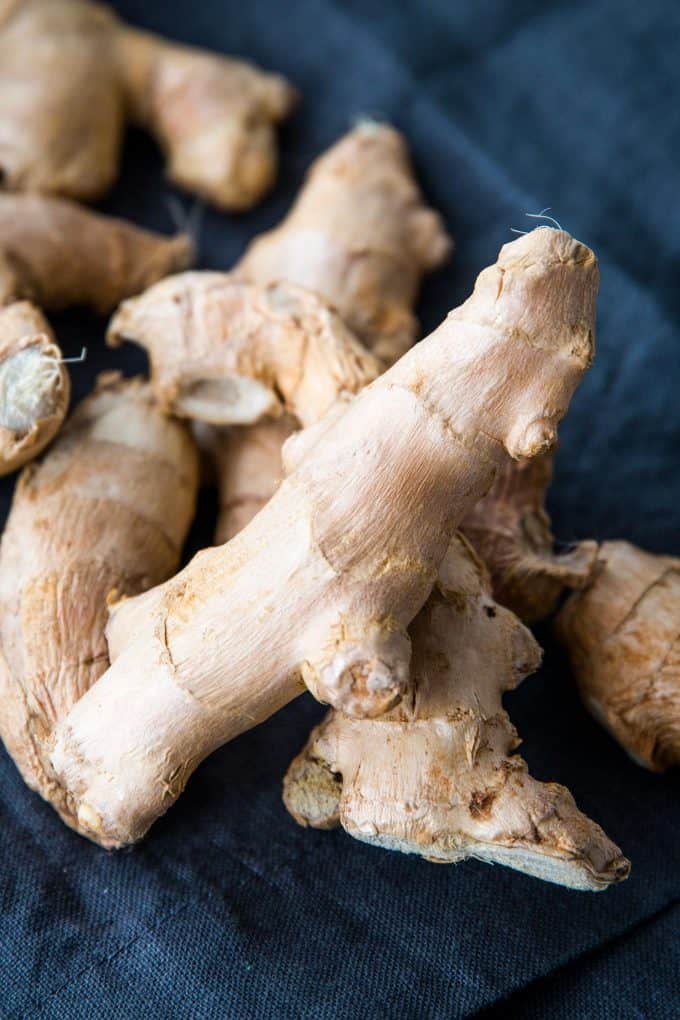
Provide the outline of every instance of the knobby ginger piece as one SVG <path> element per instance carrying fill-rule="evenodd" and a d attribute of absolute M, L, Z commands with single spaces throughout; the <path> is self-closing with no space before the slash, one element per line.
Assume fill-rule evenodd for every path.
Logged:
<path fill-rule="evenodd" d="M 272 496 L 283 476 L 281 450 L 285 441 L 297 429 L 297 422 L 287 415 L 280 418 L 265 420 L 255 425 L 221 429 L 215 439 L 214 453 L 219 494 L 219 510 L 215 536 L 215 544 L 225 543 L 240 532 Z"/>
<path fill-rule="evenodd" d="M 531 458 L 550 448 L 575 388 L 591 360 L 598 271 L 594 254 L 566 233 L 544 227 L 503 247 L 497 263 L 480 274 L 471 298 L 452 313 L 437 330 L 350 402 L 250 524 L 226 545 L 204 550 L 170 582 L 114 606 L 107 633 L 111 667 L 58 725 L 51 761 L 85 833 L 108 847 L 133 842 L 176 800 L 197 764 L 220 745 L 271 715 L 308 685 L 315 695 L 354 716 L 375 716 L 390 709 L 403 694 L 409 674 L 410 643 L 405 629 L 426 601 L 454 531 L 471 506 L 487 491 L 504 456 Z"/>
<path fill-rule="evenodd" d="M 176 570 L 183 542 L 193 514 L 197 487 L 197 460 L 195 450 L 183 426 L 164 417 L 156 408 L 147 385 L 106 376 L 94 393 L 79 405 L 54 445 L 41 462 L 26 469 L 19 480 L 0 549 L 0 735 L 29 786 L 50 801 L 68 824 L 79 827 L 67 795 L 53 775 L 48 757 L 53 728 L 106 669 L 109 663 L 104 631 L 108 617 L 107 596 L 137 593 L 164 580 Z M 125 715 L 135 715 L 133 702 L 124 708 Z"/>
<path fill-rule="evenodd" d="M 452 243 L 438 214 L 426 206 L 414 176 L 405 140 L 396 130 L 386 125 L 365 123 L 352 130 L 314 163 L 294 206 L 279 227 L 255 239 L 236 268 L 238 275 L 259 284 L 287 280 L 315 291 L 336 308 L 345 323 L 374 354 L 389 366 L 416 340 L 418 325 L 412 310 L 423 274 L 441 265 L 451 253 Z"/>
<path fill-rule="evenodd" d="M 413 175 L 404 138 L 387 125 L 364 124 L 348 134 L 314 165 L 291 213 L 279 228 L 255 240 L 234 274 L 264 284 L 279 280 L 291 281 L 314 291 L 335 307 L 368 346 L 375 349 L 383 368 L 412 344 L 418 327 L 412 311 L 422 272 L 443 262 L 452 246 L 437 215 L 425 207 Z M 294 419 L 262 419 L 256 426 L 215 429 L 210 440 L 220 494 L 220 508 L 215 540 L 222 543 L 237 534 L 273 494 L 281 478 L 281 446 L 296 428 Z"/>
<path fill-rule="evenodd" d="M 187 268 L 193 260 L 193 246 L 189 237 L 182 235 L 170 238 L 144 230 L 124 221 L 92 212 L 68 200 L 45 196 L 0 193 L 0 300 L 15 297 L 29 298 L 44 307 L 54 309 L 75 305 L 88 305 L 101 314 L 108 312 L 126 298 L 138 293 L 168 274 Z"/>
<path fill-rule="evenodd" d="M 83 0 L 0 0 L 0 181 L 6 189 L 59 194 L 85 201 L 96 199 L 108 190 L 117 175 L 125 119 L 134 120 L 153 134 L 166 154 L 170 179 L 225 208 L 243 209 L 257 201 L 272 183 L 276 170 L 275 124 L 291 112 L 297 93 L 280 76 L 267 74 L 241 61 L 170 43 L 158 37 L 126 27 L 106 7 Z"/>
<path fill-rule="evenodd" d="M 0 186 L 12 191 L 34 191 L 57 194 L 87 201 L 96 199 L 109 189 L 116 177 L 125 116 L 125 101 L 116 59 L 115 18 L 107 8 L 80 0 L 0 0 Z"/>
<path fill-rule="evenodd" d="M 595 541 L 582 541 L 565 552 L 555 553 L 554 548 L 555 541 L 545 506 L 545 496 L 551 480 L 553 455 L 550 453 L 526 463 L 518 463 L 508 459 L 501 467 L 489 492 L 464 519 L 461 529 L 490 569 L 495 599 L 519 616 L 525 623 L 534 623 L 552 614 L 565 590 L 583 588 L 588 582 L 595 566 L 598 548 Z"/>
<path fill-rule="evenodd" d="M 247 63 L 168 42 L 148 33 L 121 27 L 117 35 L 117 48 L 131 118 L 154 135 L 166 156 L 168 177 L 175 183 L 226 209 L 239 210 L 253 206 L 273 184 L 277 168 L 276 124 L 288 116 L 297 102 L 297 93 L 281 76 L 265 73 Z"/>
<path fill-rule="evenodd" d="M 312 733 L 306 747 L 291 765 L 284 781 L 284 802 L 300 824 L 326 829 L 339 824 L 356 839 L 387 849 L 417 854 L 431 860 L 452 864 L 470 857 L 508 866 L 546 880 L 577 889 L 600 890 L 628 875 L 629 864 L 600 828 L 578 810 L 567 788 L 531 778 L 524 760 L 513 752 L 521 742 L 501 702 L 503 692 L 513 688 L 540 664 L 541 649 L 515 615 L 493 601 L 488 572 L 463 538 L 455 537 L 448 551 L 432 595 L 409 629 L 413 650 L 409 690 L 399 705 L 378 719 L 357 719 L 333 710 Z"/>
<path fill-rule="evenodd" d="M 112 346 L 129 339 L 146 348 L 151 362 L 151 381 L 156 397 L 167 412 L 216 425 L 254 423 L 264 417 L 278 415 L 284 410 L 296 416 L 302 424 L 318 420 L 333 402 L 345 394 L 356 392 L 377 376 L 381 366 L 352 335 L 335 312 L 313 293 L 287 283 L 258 286 L 247 284 L 224 272 L 189 272 L 165 279 L 138 297 L 125 302 L 111 321 L 107 339 Z"/>
<path fill-rule="evenodd" d="M 569 655 L 584 704 L 635 761 L 644 767 L 659 772 L 680 763 L 680 559 L 648 553 L 624 541 L 614 541 L 601 545 L 599 566 L 589 587 L 571 596 L 555 619 L 556 633 Z"/>
<path fill-rule="evenodd" d="M 0 308 L 0 476 L 15 470 L 40 453 L 56 434 L 66 414 L 70 395 L 70 380 L 62 361 L 62 354 L 42 313 L 28 301 L 18 301 Z"/>

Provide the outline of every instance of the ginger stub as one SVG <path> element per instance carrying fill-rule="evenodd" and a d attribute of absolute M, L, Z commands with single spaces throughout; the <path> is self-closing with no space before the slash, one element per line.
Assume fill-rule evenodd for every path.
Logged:
<path fill-rule="evenodd" d="M 111 667 L 58 725 L 51 761 L 76 810 L 82 832 L 106 846 L 115 846 L 137 840 L 179 795 L 196 765 L 215 748 L 273 713 L 308 685 L 314 694 L 350 715 L 375 716 L 394 707 L 408 686 L 410 651 L 407 627 L 426 601 L 456 526 L 489 486 L 505 457 L 533 458 L 551 447 L 576 385 L 591 361 L 598 272 L 594 254 L 564 232 L 542 228 L 503 247 L 497 263 L 479 275 L 473 295 L 428 338 L 357 396 L 319 432 L 311 449 L 251 523 L 227 545 L 203 551 L 171 581 L 114 607 L 107 633 Z"/>
<path fill-rule="evenodd" d="M 62 361 L 62 355 L 49 326 L 40 311 L 28 301 L 17 301 L 0 308 L 0 476 L 15 470 L 40 453 L 58 431 L 66 414 L 70 396 L 70 380 Z"/>

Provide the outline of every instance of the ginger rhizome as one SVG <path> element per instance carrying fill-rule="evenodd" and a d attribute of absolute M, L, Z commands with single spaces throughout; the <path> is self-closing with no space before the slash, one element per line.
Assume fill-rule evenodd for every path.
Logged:
<path fill-rule="evenodd" d="M 454 863 L 470 857 L 501 864 L 571 888 L 599 890 L 627 876 L 630 865 L 597 825 L 580 812 L 568 790 L 554 783 L 542 783 L 532 778 L 522 757 L 512 754 L 521 741 L 501 704 L 502 693 L 513 688 L 540 664 L 541 652 L 531 634 L 513 613 L 493 601 L 488 572 L 460 535 L 451 542 L 432 595 L 409 629 L 413 651 L 409 689 L 399 705 L 377 719 L 356 719 L 334 709 L 312 733 L 306 747 L 292 763 L 284 780 L 284 802 L 299 823 L 325 829 L 340 824 L 353 837 L 383 848 L 417 854 L 434 861 Z"/>
<path fill-rule="evenodd" d="M 425 205 L 412 170 L 405 139 L 393 127 L 366 122 L 346 135 L 314 164 L 291 212 L 278 228 L 254 240 L 232 275 L 264 285 L 283 279 L 317 293 L 335 310 L 379 360 L 380 369 L 393 362 L 416 338 L 418 326 L 413 309 L 423 273 L 442 264 L 453 247 L 439 216 Z M 217 542 L 227 541 L 269 500 L 281 478 L 281 445 L 295 431 L 295 419 L 278 420 L 263 418 L 255 428 L 216 429 L 213 439 L 221 506 L 215 535 Z M 318 418 L 318 405 L 303 416 L 307 424 Z"/>
<path fill-rule="evenodd" d="M 345 323 L 377 357 L 389 366 L 415 341 L 419 326 L 412 311 L 423 275 L 443 264 L 453 247 L 438 213 L 426 206 L 414 177 L 405 140 L 397 131 L 386 125 L 364 123 L 345 136 L 312 165 L 305 184 L 289 214 L 277 228 L 255 239 L 234 271 L 245 279 L 260 284 L 286 280 L 315 291 L 336 308 Z"/>
<path fill-rule="evenodd" d="M 533 623 L 552 614 L 565 590 L 583 588 L 591 577 L 595 564 L 598 546 L 595 541 L 584 541 L 563 552 L 555 552 L 555 541 L 545 506 L 545 496 L 551 480 L 553 455 L 551 453 L 526 463 L 519 463 L 509 460 L 501 467 L 489 492 L 464 519 L 461 529 L 490 569 L 495 599 L 519 616 L 525 623 Z"/>
<path fill-rule="evenodd" d="M 638 764 L 658 772 L 680 763 L 680 558 L 650 554 L 624 541 L 606 542 L 601 546 L 598 566 L 591 584 L 585 590 L 572 594 L 554 621 L 556 633 L 569 655 L 582 699 L 589 710 Z"/>
<path fill-rule="evenodd" d="M 108 312 L 123 300 L 145 289 L 166 275 L 187 268 L 193 260 L 193 246 L 190 238 L 185 235 L 166 237 L 140 228 L 121 220 L 95 213 L 67 200 L 47 196 L 0 194 L 0 304 L 12 298 L 30 298 L 43 308 L 56 309 L 85 304 L 101 314 Z"/>
<path fill-rule="evenodd" d="M 28 785 L 52 803 L 68 824 L 78 827 L 65 791 L 55 779 L 48 759 L 53 728 L 107 668 L 109 662 L 105 636 L 108 596 L 138 593 L 162 581 L 177 569 L 181 548 L 193 514 L 197 488 L 197 456 L 183 425 L 163 417 L 154 403 L 147 385 L 105 376 L 95 393 L 80 403 L 52 448 L 40 462 L 27 468 L 20 477 L 0 549 L 0 735 Z M 135 713 L 131 703 L 124 713 Z"/>
<path fill-rule="evenodd" d="M 281 76 L 265 73 L 245 62 L 166 42 L 153 35 L 121 26 L 117 33 L 117 50 L 128 111 L 132 120 L 147 130 L 156 138 L 167 159 L 167 174 L 172 181 L 225 209 L 247 209 L 256 203 L 273 184 L 277 167 L 276 125 L 290 114 L 297 101 L 297 93 Z"/>
<path fill-rule="evenodd" d="M 285 282 L 260 287 L 243 282 L 226 273 L 190 272 L 165 279 L 138 297 L 125 302 L 113 318 L 108 333 L 108 342 L 114 346 L 127 338 L 145 347 L 150 357 L 152 388 L 162 407 L 169 413 L 213 424 L 250 423 L 285 412 L 295 415 L 302 424 L 319 419 L 336 399 L 359 390 L 379 374 L 380 366 L 347 329 L 338 315 L 313 293 Z"/>
<path fill-rule="evenodd" d="M 57 726 L 51 761 L 85 835 L 109 847 L 138 840 L 179 795 L 197 764 L 221 744 L 260 722 L 298 694 L 304 682 L 317 697 L 354 716 L 374 716 L 390 709 L 403 695 L 409 676 L 410 646 L 406 628 L 426 601 L 456 526 L 489 487 L 504 457 L 533 458 L 551 447 L 574 390 L 591 359 L 598 272 L 594 254 L 564 232 L 542 228 L 502 248 L 498 262 L 479 275 L 473 295 L 432 334 L 362 392 L 317 435 L 312 447 L 246 529 L 225 545 L 200 552 L 173 580 L 114 606 L 107 633 L 111 667 Z"/>
<path fill-rule="evenodd" d="M 107 7 L 81 0 L 0 0 L 0 182 L 6 189 L 58 194 L 86 201 L 96 199 L 109 189 L 117 173 L 125 120 L 137 122 L 155 137 L 166 156 L 169 179 L 228 209 L 243 209 L 255 203 L 273 182 L 277 163 L 275 125 L 290 113 L 297 95 L 282 77 L 265 73 L 243 62 L 169 42 L 123 25 Z"/>
<path fill-rule="evenodd" d="M 18 468 L 40 453 L 56 434 L 67 412 L 70 394 L 69 376 L 62 362 L 62 355 L 49 326 L 40 311 L 28 301 L 17 301 L 0 308 L 0 476 Z"/>
<path fill-rule="evenodd" d="M 215 437 L 214 453 L 219 494 L 219 510 L 214 543 L 220 544 L 228 541 L 243 529 L 272 496 L 283 476 L 282 461 L 282 446 L 298 427 L 296 421 L 288 415 L 275 419 L 268 419 L 252 426 L 219 430 L 219 434 Z"/>

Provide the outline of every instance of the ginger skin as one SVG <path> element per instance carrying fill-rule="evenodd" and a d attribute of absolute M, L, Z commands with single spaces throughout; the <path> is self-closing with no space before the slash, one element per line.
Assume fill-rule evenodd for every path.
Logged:
<path fill-rule="evenodd" d="M 549 453 L 530 462 L 520 463 L 509 460 L 500 468 L 490 492 L 468 513 L 461 526 L 462 531 L 490 569 L 494 595 L 498 602 L 510 609 L 526 623 L 535 623 L 553 613 L 566 589 L 581 589 L 587 584 L 595 567 L 598 545 L 593 541 L 580 542 L 564 553 L 554 553 L 554 540 L 545 506 L 545 495 L 551 481 L 553 453 Z"/>
<path fill-rule="evenodd" d="M 281 76 L 264 73 L 245 62 L 170 43 L 150 34 L 121 26 L 115 37 L 130 119 L 153 134 L 166 156 L 168 177 L 179 186 L 200 195 L 223 209 L 243 210 L 252 207 L 273 185 L 277 169 L 276 124 L 287 117 L 297 102 L 297 93 Z"/>
<path fill-rule="evenodd" d="M 162 581 L 177 569 L 181 548 L 193 514 L 197 488 L 197 456 L 183 425 L 164 418 L 154 405 L 147 385 L 110 376 L 76 409 L 54 446 L 40 462 L 26 469 L 19 480 L 0 548 L 0 735 L 28 785 L 51 803 L 69 825 L 78 826 L 63 787 L 55 779 L 48 759 L 53 728 L 109 665 L 105 634 L 108 596 L 137 593 Z"/>
<path fill-rule="evenodd" d="M 396 130 L 386 125 L 364 123 L 346 135 L 314 163 L 293 207 L 279 227 L 254 239 L 234 271 L 245 280 L 260 284 L 286 280 L 314 291 L 334 306 L 348 327 L 385 365 L 390 365 L 414 343 L 419 327 L 412 310 L 423 275 L 445 263 L 453 246 L 439 215 L 426 206 L 414 177 L 405 140 Z"/>
<path fill-rule="evenodd" d="M 61 361 L 62 355 L 49 326 L 40 311 L 27 301 L 18 301 L 0 308 L 0 476 L 15 470 L 40 453 L 57 433 L 67 412 L 70 395 L 70 382 L 68 374 Z"/>
<path fill-rule="evenodd" d="M 432 595 L 409 629 L 413 651 L 409 689 L 399 705 L 378 719 L 356 719 L 335 710 L 313 731 L 305 748 L 292 763 L 284 781 L 284 802 L 298 823 L 326 829 L 340 824 L 351 836 L 379 847 L 416 854 L 438 862 L 453 863 L 472 857 L 507 866 L 574 889 L 600 890 L 628 876 L 629 864 L 600 828 L 578 810 L 568 789 L 532 779 L 522 758 L 512 753 L 521 742 L 500 702 L 503 692 L 513 688 L 540 664 L 540 648 L 515 615 L 492 600 L 488 571 L 460 535 L 451 542 Z"/>
<path fill-rule="evenodd" d="M 555 619 L 555 633 L 568 652 L 583 702 L 590 712 L 611 734 L 636 763 L 658 773 L 680 763 L 680 559 L 648 553 L 626 542 L 606 542 L 601 546 L 598 567 L 590 585 L 583 591 L 572 594 Z"/>
<path fill-rule="evenodd" d="M 498 262 L 479 275 L 473 295 L 428 338 L 356 397 L 318 436 L 312 450 L 245 530 L 224 546 L 204 550 L 170 582 L 114 606 L 107 632 L 111 667 L 57 726 L 51 762 L 77 814 L 80 831 L 105 846 L 119 846 L 141 838 L 153 821 L 177 799 L 198 763 L 220 745 L 269 716 L 307 687 L 349 715 L 374 716 L 391 709 L 405 692 L 411 651 L 406 629 L 426 601 L 456 526 L 489 486 L 505 456 L 534 458 L 555 443 L 557 426 L 591 357 L 598 270 L 593 253 L 562 231 L 541 228 L 503 247 Z"/>
<path fill-rule="evenodd" d="M 255 281 L 251 295 L 273 293 L 272 284 L 285 281 L 319 294 L 381 359 L 360 377 L 349 365 L 338 364 L 333 349 L 317 351 L 320 358 L 303 371 L 320 386 L 330 369 L 339 379 L 328 395 L 342 397 L 369 381 L 415 339 L 418 325 L 412 311 L 422 273 L 444 261 L 452 246 L 438 215 L 425 207 L 413 174 L 404 138 L 388 125 L 364 125 L 350 132 L 315 163 L 292 211 L 280 227 L 256 240 L 228 278 L 210 274 L 188 274 L 153 290 L 123 308 L 111 324 L 109 339 L 114 344 L 127 337 L 143 344 L 150 352 L 156 392 L 166 407 L 177 413 L 214 421 L 228 409 L 231 422 L 245 419 L 233 410 L 241 388 L 255 396 L 253 385 L 232 386 L 216 362 L 226 354 L 225 337 L 235 334 L 234 323 L 244 317 L 216 310 L 218 295 L 226 310 L 228 293 L 235 294 L 234 279 Z M 213 428 L 209 444 L 216 460 L 221 506 L 215 541 L 227 541 L 271 497 L 281 476 L 280 447 L 295 425 L 291 418 L 288 426 L 274 417 L 281 411 L 279 386 L 263 395 L 256 427 Z M 297 413 L 306 425 L 326 411 L 328 400 L 310 402 L 310 386 L 295 402 L 285 401 L 286 410 Z M 299 330 L 283 333 L 279 329 L 273 350 L 279 363 L 299 361 Z M 183 411 L 184 391 L 198 388 L 213 395 L 212 408 L 193 399 Z M 271 357 L 252 359 L 253 346 L 249 340 L 247 371 L 260 379 Z M 311 294 L 304 303 L 313 308 Z M 289 285 L 289 293 L 303 293 Z M 180 316 L 188 308 L 192 318 Z"/>
<path fill-rule="evenodd" d="M 116 176 L 125 118 L 125 102 L 115 55 L 115 18 L 107 8 L 79 0 L 0 0 L 0 186 L 11 191 L 27 191 L 57 194 L 89 202 L 102 196 L 112 185 Z"/>
<path fill-rule="evenodd" d="M 287 283 L 258 286 L 247 284 L 227 273 L 190 272 L 167 278 L 120 307 L 109 327 L 107 342 L 114 346 L 127 339 L 146 347 L 151 362 L 151 383 L 159 403 L 169 413 L 216 425 L 252 423 L 285 411 L 296 416 L 302 424 L 318 420 L 335 400 L 361 389 L 379 374 L 380 366 L 347 329 L 337 314 L 313 293 Z"/>
<path fill-rule="evenodd" d="M 194 255 L 192 241 L 185 235 L 168 238 L 142 229 L 124 221 L 92 212 L 68 200 L 37 195 L 0 194 L 0 303 L 11 298 L 29 298 L 45 309 L 59 309 L 75 305 L 86 305 L 104 315 L 126 298 L 138 293 L 169 273 L 177 272 L 191 265 Z"/>
<path fill-rule="evenodd" d="M 117 173 L 125 120 L 135 120 L 155 137 L 167 157 L 169 178 L 225 209 L 244 209 L 255 203 L 272 184 L 276 169 L 275 127 L 293 108 L 297 94 L 281 77 L 264 73 L 243 62 L 178 45 L 123 25 L 107 7 L 81 0 L 0 0 L 0 181 L 7 190 L 36 191 L 90 201 L 101 197 L 111 186 Z"/>
<path fill-rule="evenodd" d="M 215 545 L 225 543 L 239 533 L 271 498 L 283 476 L 281 451 L 284 443 L 296 430 L 297 422 L 288 415 L 277 419 L 269 419 L 252 426 L 221 429 L 215 439 L 214 455 L 220 503 L 215 535 Z"/>

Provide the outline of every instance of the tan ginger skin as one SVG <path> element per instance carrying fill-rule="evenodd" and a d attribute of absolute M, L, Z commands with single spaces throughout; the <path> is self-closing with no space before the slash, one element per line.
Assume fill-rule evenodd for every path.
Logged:
<path fill-rule="evenodd" d="M 40 453 L 58 431 L 67 411 L 70 395 L 70 380 L 62 361 L 62 355 L 49 326 L 40 311 L 28 301 L 17 301 L 0 308 L 0 476 L 15 470 Z"/>
<path fill-rule="evenodd" d="M 398 706 L 377 719 L 357 719 L 333 710 L 312 733 L 306 746 L 291 765 L 283 783 L 286 806 L 300 824 L 329 829 L 339 824 L 353 837 L 383 848 L 416 854 L 441 863 L 454 863 L 470 857 L 504 865 L 574 889 L 600 890 L 628 876 L 629 863 L 599 827 L 580 812 L 568 790 L 554 783 L 541 783 L 530 776 L 524 759 L 513 753 L 520 742 L 500 699 L 540 664 L 541 652 L 533 637 L 513 613 L 493 601 L 487 570 L 462 537 L 455 537 L 441 566 L 435 590 L 409 629 L 413 649 L 409 690 Z"/>
<path fill-rule="evenodd" d="M 6 189 L 50 193 L 87 201 L 97 199 L 109 189 L 117 174 L 124 124 L 129 118 L 150 132 L 165 152 L 169 179 L 226 209 L 244 209 L 255 203 L 273 183 L 277 162 L 275 125 L 289 114 L 296 101 L 296 93 L 282 77 L 259 71 L 247 63 L 172 43 L 123 25 L 107 7 L 81 0 L 0 0 L 0 179 Z"/>
<path fill-rule="evenodd" d="M 390 849 L 416 853 L 431 860 L 454 863 L 471 856 L 512 867 L 573 888 L 598 890 L 627 876 L 628 863 L 599 827 L 578 811 L 569 792 L 561 786 L 534 781 L 521 758 L 512 754 L 520 742 L 501 704 L 501 695 L 539 665 L 541 650 L 513 613 L 493 602 L 488 572 L 463 537 L 455 536 L 444 559 L 433 594 L 408 630 L 413 649 L 409 687 L 399 706 L 375 720 L 361 720 L 333 711 L 311 736 L 307 746 L 291 766 L 283 786 L 285 803 L 298 822 L 325 829 L 340 824 L 358 839 Z M 227 541 L 244 528 L 277 488 L 282 476 L 281 448 L 296 426 L 286 418 L 225 431 L 216 453 L 221 504 L 216 541 Z"/>
<path fill-rule="evenodd" d="M 100 313 L 107 313 L 124 299 L 143 290 L 167 274 L 187 268 L 193 260 L 193 244 L 188 236 L 166 237 L 140 228 L 122 220 L 98 214 L 65 199 L 38 195 L 0 194 L 0 304 L 11 298 L 29 298 L 44 308 L 57 309 L 75 305 L 86 305 Z"/>
<path fill-rule="evenodd" d="M 371 370 L 348 373 L 348 365 L 338 365 L 333 347 L 316 346 L 320 359 L 301 364 L 312 385 L 294 401 L 284 400 L 286 410 L 300 413 L 304 424 L 315 420 L 328 407 L 328 399 L 310 401 L 310 389 L 320 388 L 331 370 L 341 381 L 346 394 L 357 390 L 412 344 L 418 329 L 412 310 L 422 273 L 444 262 L 452 247 L 439 216 L 425 206 L 413 174 L 404 138 L 390 126 L 366 123 L 352 130 L 315 163 L 291 213 L 280 227 L 256 240 L 229 277 L 203 273 L 185 274 L 125 305 L 111 323 L 108 340 L 115 344 L 126 338 L 142 343 L 150 353 L 153 379 L 159 399 L 174 412 L 204 421 L 259 421 L 256 427 L 215 429 L 209 440 L 217 458 L 222 507 L 215 540 L 222 542 L 233 536 L 272 494 L 281 476 L 279 447 L 296 425 L 291 417 L 280 420 L 280 384 L 263 392 L 251 384 L 273 376 L 270 355 L 261 356 L 249 337 L 241 372 L 248 377 L 233 380 L 232 338 L 244 333 L 245 316 L 234 314 L 235 278 L 256 282 L 249 295 L 276 293 L 271 284 L 287 282 L 281 293 L 302 294 L 292 283 L 321 295 L 380 359 L 380 365 L 360 358 Z M 281 365 L 297 365 L 301 349 L 299 330 L 277 331 L 270 348 Z M 315 300 L 309 295 L 303 302 L 311 310 Z M 337 324 L 320 308 L 315 314 Z M 337 384 L 327 394 L 343 396 Z"/>
<path fill-rule="evenodd" d="M 558 637 L 568 652 L 584 704 L 637 763 L 651 770 L 660 772 L 680 763 L 680 559 L 648 553 L 624 541 L 611 541 L 601 545 L 598 568 L 589 587 L 572 595 L 556 617 L 555 628 Z"/>
<path fill-rule="evenodd" d="M 551 447 L 576 385 L 591 361 L 598 272 L 593 252 L 563 232 L 543 227 L 503 247 L 497 263 L 480 274 L 473 295 L 430 336 L 357 396 L 318 438 L 313 448 L 246 529 L 225 545 L 203 551 L 170 582 L 114 606 L 107 632 L 111 667 L 57 726 L 51 762 L 76 813 L 81 831 L 106 847 L 134 842 L 176 800 L 197 764 L 220 745 L 261 721 L 300 693 L 304 681 L 317 697 L 354 716 L 375 716 L 390 709 L 404 693 L 409 675 L 410 645 L 406 629 L 427 599 L 453 533 L 464 515 L 489 487 L 504 457 L 532 458 Z"/>
<path fill-rule="evenodd" d="M 534 623 L 552 614 L 565 590 L 583 588 L 588 582 L 595 566 L 598 548 L 595 541 L 584 541 L 563 552 L 556 553 L 549 518 L 545 509 L 545 496 L 551 480 L 553 453 L 547 454 L 528 462 L 519 463 L 509 460 L 501 467 L 489 492 L 464 519 L 461 529 L 490 569 L 494 595 L 498 602 L 512 610 L 526 623 Z"/>
<path fill-rule="evenodd" d="M 138 593 L 162 581 L 177 569 L 181 548 L 193 515 L 197 490 L 197 455 L 184 426 L 162 416 L 154 404 L 148 386 L 137 381 L 123 381 L 113 375 L 103 378 L 95 392 L 78 406 L 54 446 L 40 462 L 26 469 L 19 480 L 0 549 L 0 735 L 28 785 L 51 803 L 69 825 L 78 826 L 65 792 L 53 776 L 48 755 L 53 728 L 106 669 L 109 663 L 105 635 L 108 596 Z"/>
<path fill-rule="evenodd" d="M 353 336 L 336 313 L 312 292 L 285 282 L 263 286 L 250 285 L 225 272 L 189 272 L 165 279 L 138 297 L 125 302 L 112 319 L 106 340 L 114 346 L 127 338 L 145 347 L 150 358 L 152 387 L 161 406 L 169 413 L 213 424 L 251 423 L 284 412 L 294 414 L 303 425 L 319 419 L 337 398 L 359 391 L 380 373 L 380 365 Z"/>
<path fill-rule="evenodd" d="M 336 308 L 346 324 L 377 357 L 389 366 L 416 340 L 419 325 L 412 311 L 423 275 L 444 263 L 453 247 L 439 214 L 426 206 L 415 179 L 404 138 L 388 125 L 366 123 L 355 128 L 314 162 L 292 210 L 278 227 L 254 240 L 234 271 L 245 279 L 262 284 L 284 279 L 317 292 Z"/>
<path fill-rule="evenodd" d="M 297 422 L 288 415 L 276 419 L 265 420 L 252 426 L 220 430 L 214 446 L 217 482 L 220 502 L 214 544 L 221 544 L 228 541 L 240 532 L 269 500 L 282 480 L 282 446 L 297 428 Z"/>

